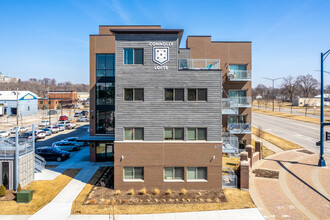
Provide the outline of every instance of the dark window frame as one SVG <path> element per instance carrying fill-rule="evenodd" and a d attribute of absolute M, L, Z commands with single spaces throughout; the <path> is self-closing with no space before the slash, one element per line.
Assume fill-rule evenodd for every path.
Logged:
<path fill-rule="evenodd" d="M 185 92 L 184 88 L 164 88 L 164 101 L 167 102 L 184 102 L 185 100 Z M 167 100 L 166 94 L 166 90 L 172 90 L 172 98 L 171 100 Z M 180 99 L 177 100 L 177 95 L 178 90 L 182 90 L 183 94 L 182 95 L 182 100 L 178 100 Z"/>
<path fill-rule="evenodd" d="M 126 166 L 124 167 L 123 168 L 123 180 L 126 181 L 144 181 L 144 167 L 132 166 Z M 133 174 L 132 179 L 126 179 L 125 176 L 125 168 L 132 168 L 133 173 L 131 174 Z M 142 168 L 142 176 L 141 180 L 140 178 L 135 178 L 136 174 L 135 176 L 136 169 L 135 171 L 136 168 Z"/>
<path fill-rule="evenodd" d="M 164 127 L 164 134 L 163 139 L 167 141 L 184 141 L 185 134 L 184 127 Z M 176 130 L 177 129 L 182 129 L 183 133 L 182 139 L 177 139 L 175 134 Z M 172 129 L 172 139 L 166 139 L 165 135 L 166 129 Z"/>
<path fill-rule="evenodd" d="M 208 137 L 207 127 L 188 127 L 187 130 L 187 140 L 190 141 L 207 141 Z M 195 139 L 189 139 L 189 129 L 195 129 Z M 204 130 L 205 128 L 205 139 L 199 139 L 199 130 L 203 130 L 202 129 Z"/>
<path fill-rule="evenodd" d="M 96 77 L 115 77 L 115 54 L 113 53 L 97 53 L 95 57 L 96 59 L 95 63 L 96 65 Z M 98 56 L 102 56 L 103 54 L 104 58 L 104 68 L 99 69 L 98 66 Z M 113 65 L 112 63 L 113 68 L 106 68 L 108 67 L 107 62 L 107 55 L 112 55 L 113 59 Z M 100 71 L 104 71 L 104 73 L 102 74 L 97 73 Z M 107 70 L 108 71 L 112 72 L 112 74 L 107 74 Z"/>
<path fill-rule="evenodd" d="M 123 101 L 126 102 L 144 102 L 144 88 L 124 88 L 123 91 Z M 126 100 L 126 90 L 132 90 L 133 94 L 132 93 L 132 97 L 133 95 L 132 100 Z M 143 94 L 142 100 L 136 100 L 136 90 L 142 90 L 142 96 Z"/>
<path fill-rule="evenodd" d="M 123 132 L 123 137 L 124 141 L 144 141 L 144 127 L 124 127 L 123 130 L 124 134 Z M 125 138 L 126 134 L 125 132 L 127 132 L 125 131 L 129 129 L 132 129 L 132 139 L 127 139 Z M 142 129 L 142 139 L 136 139 L 136 129 Z"/>
<path fill-rule="evenodd" d="M 187 101 L 192 102 L 207 102 L 208 100 L 208 89 L 206 88 L 188 88 L 187 91 Z M 200 100 L 200 92 L 202 91 L 205 90 L 206 92 L 205 97 L 206 95 L 205 100 Z M 193 100 L 191 100 L 189 95 L 190 91 L 195 91 L 195 99 Z"/>
<path fill-rule="evenodd" d="M 144 48 L 123 48 L 123 65 L 144 65 Z M 133 62 L 132 64 L 128 63 L 125 63 L 125 50 L 127 49 L 132 49 L 133 51 Z M 135 54 L 135 50 L 142 50 L 142 63 L 136 63 Z"/>

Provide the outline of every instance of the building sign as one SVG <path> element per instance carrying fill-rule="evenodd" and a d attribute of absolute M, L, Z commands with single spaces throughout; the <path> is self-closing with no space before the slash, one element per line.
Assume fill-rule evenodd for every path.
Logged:
<path fill-rule="evenodd" d="M 169 51 L 170 46 L 173 46 L 173 42 L 150 42 L 149 45 L 150 46 L 152 47 L 152 56 L 153 62 L 157 64 L 157 66 L 154 66 L 154 69 L 157 70 L 168 70 L 168 66 L 164 66 L 169 60 Z"/>

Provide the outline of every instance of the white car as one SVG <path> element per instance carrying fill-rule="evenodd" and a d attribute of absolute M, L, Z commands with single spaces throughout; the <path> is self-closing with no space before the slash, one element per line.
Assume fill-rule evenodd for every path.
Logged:
<path fill-rule="evenodd" d="M 39 139 L 44 139 L 46 136 L 46 132 L 42 130 L 38 130 L 36 133 L 36 137 L 37 135 Z"/>
<path fill-rule="evenodd" d="M 88 122 L 89 120 L 89 118 L 85 116 L 81 116 L 80 119 L 79 117 L 77 121 L 80 122 Z"/>
<path fill-rule="evenodd" d="M 80 150 L 80 146 L 77 146 L 76 144 L 65 141 L 61 141 L 57 142 L 54 142 L 52 146 L 52 147 L 56 147 L 60 149 L 60 150 L 71 151 L 76 151 Z"/>
<path fill-rule="evenodd" d="M 44 120 L 40 122 L 42 123 L 39 124 L 39 127 L 45 127 L 50 125 L 50 122 L 48 120 Z"/>
<path fill-rule="evenodd" d="M 79 142 L 77 141 L 78 137 L 69 137 L 64 139 L 63 138 L 62 142 L 68 142 L 76 145 L 81 147 L 86 146 L 90 145 L 89 144 L 88 142 Z"/>
<path fill-rule="evenodd" d="M 15 127 L 11 129 L 11 134 L 16 134 L 16 130 L 18 129 L 18 133 L 26 132 L 27 130 L 27 128 L 23 127 Z"/>
<path fill-rule="evenodd" d="M 50 126 L 46 127 L 46 128 L 51 130 L 53 134 L 54 133 L 57 133 L 61 130 L 56 126 Z"/>
<path fill-rule="evenodd" d="M 62 121 L 58 123 L 60 124 L 58 125 L 64 125 L 66 129 L 74 129 L 76 126 L 76 124 L 74 123 L 69 122 L 71 121 Z"/>
<path fill-rule="evenodd" d="M 59 131 L 64 131 L 65 130 L 65 126 L 63 125 L 58 125 L 60 124 L 57 125 L 55 126 L 59 128 Z"/>
<path fill-rule="evenodd" d="M 10 136 L 10 132 L 4 131 L 5 130 L 1 131 L 0 132 L 0 136 L 2 137 L 6 137 Z"/>

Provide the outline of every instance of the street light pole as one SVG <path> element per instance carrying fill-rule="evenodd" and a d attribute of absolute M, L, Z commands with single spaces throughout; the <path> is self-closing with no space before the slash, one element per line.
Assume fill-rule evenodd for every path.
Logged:
<path fill-rule="evenodd" d="M 273 78 L 275 79 L 269 78 L 263 78 L 265 79 L 273 81 L 272 82 L 273 92 L 272 90 L 273 96 L 273 104 L 272 111 L 274 111 L 274 102 L 275 98 L 274 87 L 274 82 L 279 79 L 282 79 L 280 78 Z"/>
<path fill-rule="evenodd" d="M 330 50 L 326 51 L 328 52 L 322 53 L 321 54 L 321 94 L 321 102 L 320 127 L 320 156 L 318 164 L 318 166 L 322 167 L 326 166 L 326 164 L 324 158 L 324 126 L 328 125 L 329 127 L 330 123 L 325 123 L 324 120 L 324 80 L 323 67 L 323 63 L 325 59 L 326 59 L 330 52 Z"/>

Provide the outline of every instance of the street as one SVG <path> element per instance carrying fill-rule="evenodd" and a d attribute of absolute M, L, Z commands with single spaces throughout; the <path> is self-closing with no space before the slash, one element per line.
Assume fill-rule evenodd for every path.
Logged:
<path fill-rule="evenodd" d="M 319 140 L 320 134 L 319 129 L 320 131 L 320 126 L 316 124 L 310 123 L 289 119 L 266 115 L 262 114 L 254 113 L 252 115 L 252 126 L 280 137 L 300 145 L 305 148 L 316 153 L 319 153 L 319 147 L 314 144 Z M 330 142 L 325 142 L 325 155 L 330 157 Z M 329 127 L 324 130 L 330 131 Z"/>

